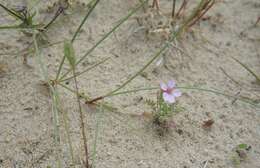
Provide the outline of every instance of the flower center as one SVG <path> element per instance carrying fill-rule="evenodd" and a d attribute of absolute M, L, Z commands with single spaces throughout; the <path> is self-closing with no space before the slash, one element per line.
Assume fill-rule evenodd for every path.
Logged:
<path fill-rule="evenodd" d="M 174 88 L 167 88 L 167 90 L 165 92 L 169 94 L 171 94 L 173 92 Z"/>

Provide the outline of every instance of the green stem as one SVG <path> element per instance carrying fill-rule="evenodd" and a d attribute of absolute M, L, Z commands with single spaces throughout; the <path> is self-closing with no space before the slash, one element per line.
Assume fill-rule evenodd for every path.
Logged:
<path fill-rule="evenodd" d="M 209 89 L 195 87 L 181 86 L 175 88 L 177 88 L 177 89 L 194 90 L 208 92 L 213 93 L 217 95 L 221 95 L 226 97 L 236 99 L 243 102 L 250 104 L 259 108 L 260 108 L 260 105 L 259 105 L 255 103 L 251 100 L 248 98 L 246 98 L 234 96 L 220 92 L 220 91 Z M 145 91 L 156 90 L 160 89 L 157 87 L 152 87 L 148 88 L 144 88 L 136 89 L 125 91 L 115 93 L 111 95 L 105 97 L 109 97 L 116 96 L 124 94 L 135 93 L 141 91 Z"/>
<path fill-rule="evenodd" d="M 87 13 L 86 15 L 77 29 L 71 41 L 72 44 L 75 40 L 77 35 L 84 24 L 89 16 L 92 12 L 99 1 L 100 0 L 96 0 L 95 4 L 93 5 Z M 65 56 L 63 56 L 62 60 L 59 66 L 58 72 L 56 76 L 56 80 L 58 80 L 59 78 L 59 76 L 65 61 Z M 93 0 L 87 5 L 89 5 L 95 0 Z M 59 80 L 62 80 L 64 76 L 63 77 Z"/>
<path fill-rule="evenodd" d="M 140 70 L 125 82 L 117 88 L 112 91 L 108 93 L 101 97 L 107 97 L 114 94 L 115 93 L 123 88 L 134 79 L 138 76 L 145 70 L 146 70 L 148 66 L 152 64 L 168 47 L 168 42 L 166 42 L 162 48 L 145 64 Z M 171 42 L 178 36 L 181 31 L 180 28 L 176 33 L 174 32 L 172 36 L 172 39 L 169 41 Z"/>
<path fill-rule="evenodd" d="M 90 8 L 86 15 L 79 26 L 74 34 L 72 39 L 71 42 L 73 43 L 76 38 L 76 37 L 84 24 L 92 12 L 95 8 L 97 4 L 98 4 L 100 0 L 95 0 L 95 2 Z M 93 0 L 88 4 L 92 4 L 94 0 Z"/>
<path fill-rule="evenodd" d="M 2 4 L 0 2 L 0 6 L 9 13 L 19 19 L 23 22 L 24 22 L 24 18 L 20 15 L 18 14 L 14 11 L 8 8 Z"/>
<path fill-rule="evenodd" d="M 55 15 L 49 23 L 43 27 L 42 32 L 47 30 L 50 26 L 51 25 L 52 25 L 59 16 L 63 13 L 64 10 L 61 6 L 57 11 Z"/>
<path fill-rule="evenodd" d="M 70 165 L 74 168 L 75 168 L 76 163 L 75 161 L 73 147 L 70 134 L 70 128 L 69 119 L 67 111 L 63 110 L 61 105 L 60 102 L 61 102 L 60 99 L 58 92 L 58 90 L 56 87 L 56 93 L 57 91 L 56 97 L 58 105 L 59 104 L 58 108 L 59 106 L 59 111 L 62 115 L 63 123 L 64 121 L 64 126 L 65 130 L 68 143 L 70 153 L 71 157 L 72 165 Z"/>
<path fill-rule="evenodd" d="M 97 63 L 92 66 L 81 72 L 79 72 L 75 74 L 76 76 L 77 77 L 81 75 L 86 72 L 87 72 L 100 65 L 105 62 L 109 59 L 111 58 L 107 58 Z M 72 77 L 69 77 L 58 82 L 63 82 L 74 78 L 74 76 L 70 76 Z"/>
<path fill-rule="evenodd" d="M 255 73 L 246 65 L 237 59 L 233 57 L 231 58 L 236 61 L 238 63 L 245 69 L 253 76 L 255 77 L 256 81 L 260 83 L 260 78 L 257 74 L 256 76 L 256 73 Z"/>
<path fill-rule="evenodd" d="M 134 14 L 147 2 L 149 1 L 147 0 L 145 0 L 142 4 L 137 7 L 130 12 L 129 13 L 129 14 L 119 21 L 119 23 L 115 26 L 105 35 L 89 50 L 88 50 L 86 54 L 78 60 L 75 66 L 82 62 L 87 56 L 91 53 L 106 39 L 116 30 L 125 22 Z M 71 69 L 67 71 L 60 79 L 61 80 L 68 74 L 73 70 Z"/>
<path fill-rule="evenodd" d="M 97 115 L 97 119 L 95 129 L 95 137 L 93 147 L 93 149 L 92 158 L 93 156 L 92 161 L 92 168 L 95 168 L 96 164 L 95 166 L 97 153 L 97 145 L 99 130 L 102 113 L 104 113 L 103 103 L 101 101 L 100 108 L 99 106 L 100 111 Z"/>
<path fill-rule="evenodd" d="M 57 95 L 58 95 L 56 90 L 51 84 L 49 80 L 48 74 L 46 68 L 43 63 L 42 60 L 39 50 L 39 49 L 36 37 L 36 32 L 34 32 L 33 35 L 33 42 L 35 47 L 35 51 L 38 61 L 41 70 L 44 76 L 45 80 L 47 82 L 52 94 L 52 101 L 53 117 L 55 128 L 54 127 L 55 141 L 56 151 L 57 163 L 57 167 L 60 168 L 61 168 L 61 164 L 60 149 L 61 149 L 60 144 L 60 132 L 58 118 L 59 117 L 58 110 L 58 104 Z"/>
<path fill-rule="evenodd" d="M 83 114 L 81 105 L 80 101 L 80 97 L 78 85 L 77 80 L 75 74 L 75 67 L 73 64 L 73 73 L 75 85 L 77 100 L 79 111 L 80 116 L 81 132 L 83 140 L 85 155 L 85 163 L 86 168 L 90 168 L 89 159 L 88 150 L 87 139 L 85 129 L 84 115 Z"/>
<path fill-rule="evenodd" d="M 24 27 L 20 25 L 16 25 L 14 26 L 2 26 L 1 25 L 0 30 L 9 29 L 22 29 L 20 30 L 27 29 L 36 29 L 40 28 L 41 25 L 37 25 L 27 26 Z"/>
<path fill-rule="evenodd" d="M 58 72 L 57 72 L 55 81 L 57 81 L 59 78 L 62 68 L 63 65 L 65 61 L 65 56 L 63 56 L 62 60 L 59 66 Z"/>
<path fill-rule="evenodd" d="M 100 100 L 105 97 L 112 95 L 123 88 L 134 79 L 138 76 L 145 70 L 146 70 L 148 66 L 152 64 L 154 60 L 155 60 L 167 49 L 169 45 L 168 43 L 170 43 L 180 36 L 180 35 L 186 27 L 187 25 L 196 15 L 205 2 L 205 0 L 201 0 L 201 1 L 192 13 L 182 24 L 176 31 L 172 33 L 171 39 L 167 42 L 165 42 L 164 46 L 142 67 L 142 68 L 125 82 L 122 84 L 117 88 L 108 93 L 103 96 L 100 96 L 89 101 L 89 102 L 93 102 L 99 100 Z"/>

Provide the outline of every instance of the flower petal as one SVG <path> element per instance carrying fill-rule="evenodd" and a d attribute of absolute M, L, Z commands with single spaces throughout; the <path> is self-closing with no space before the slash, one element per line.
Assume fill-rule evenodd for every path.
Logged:
<path fill-rule="evenodd" d="M 175 101 L 175 97 L 172 95 L 165 92 L 163 94 L 163 98 L 165 102 L 170 103 L 174 103 Z"/>
<path fill-rule="evenodd" d="M 164 91 L 168 90 L 167 89 L 167 85 L 165 83 L 161 82 L 160 83 L 160 88 Z"/>
<path fill-rule="evenodd" d="M 180 90 L 176 89 L 175 89 L 172 95 L 175 97 L 180 97 L 182 94 Z"/>
<path fill-rule="evenodd" d="M 172 89 L 173 88 L 176 86 L 175 81 L 171 80 L 169 81 L 168 82 L 167 86 Z"/>

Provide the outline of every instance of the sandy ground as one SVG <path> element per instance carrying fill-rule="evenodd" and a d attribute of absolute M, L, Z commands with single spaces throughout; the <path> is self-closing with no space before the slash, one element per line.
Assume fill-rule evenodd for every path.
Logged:
<path fill-rule="evenodd" d="M 104 110 L 104 112 L 91 112 L 84 107 L 87 120 L 88 143 L 92 152 L 98 122 L 98 132 L 96 168 L 199 168 L 205 166 L 209 168 L 230 168 L 234 167 L 249 168 L 260 168 L 260 109 L 239 101 L 232 103 L 233 99 L 205 92 L 183 90 L 183 95 L 177 102 L 186 109 L 172 118 L 177 126 L 164 136 L 159 136 L 149 120 L 136 117 L 132 115 L 140 115 L 151 110 L 142 99 L 155 99 L 156 91 L 142 92 L 114 97 L 106 100 L 117 109 L 117 113 Z M 168 49 L 163 55 L 164 60 L 161 66 L 152 65 L 140 76 L 135 79 L 126 89 L 143 87 L 158 86 L 159 81 L 173 79 L 181 86 L 196 86 L 204 88 L 213 88 L 232 95 L 239 94 L 260 101 L 260 87 L 254 83 L 254 78 L 230 57 L 233 57 L 243 62 L 260 74 L 260 25 L 252 27 L 260 14 L 260 0 L 224 0 L 216 5 L 207 15 L 211 18 L 193 27 L 192 31 L 175 44 L 182 52 L 173 47 Z M 53 118 L 51 100 L 41 85 L 42 77 L 35 56 L 28 56 L 29 67 L 23 64 L 23 58 L 20 51 L 27 47 L 31 39 L 16 30 L 0 30 L 0 67 L 4 72 L 0 72 L 0 168 L 27 168 L 31 167 L 40 168 L 55 167 L 55 154 Z M 141 9 L 137 14 L 120 27 L 115 33 L 100 46 L 79 66 L 79 70 L 84 69 L 101 60 L 110 57 L 108 61 L 79 78 L 80 90 L 94 97 L 99 96 L 115 88 L 142 67 L 163 44 L 165 36 L 160 35 L 146 34 L 144 30 L 148 28 L 145 22 L 138 26 L 136 19 L 144 17 L 144 13 Z M 135 0 L 107 0 L 100 2 L 83 28 L 79 38 L 74 45 L 77 55 L 81 56 L 139 2 Z M 47 32 L 47 39 L 51 43 L 70 38 L 77 27 L 78 23 L 84 16 L 84 9 L 77 6 L 58 19 Z M 74 150 L 79 168 L 83 153 L 79 131 L 77 107 L 75 96 L 67 91 L 60 89 L 64 109 L 69 113 Z M 49 72 L 50 76 L 54 76 L 63 53 L 63 45 L 57 45 L 42 49 L 42 55 Z M 69 167 L 70 158 L 62 123 L 61 126 L 61 147 L 60 151 L 63 167 Z M 237 145 L 243 143 L 252 146 L 246 153 L 246 157 L 240 164 L 236 165 L 232 161 L 237 154 L 234 150 Z M 41 19 L 54 15 L 52 11 L 46 12 L 46 0 L 38 5 Z M 161 9 L 162 13 L 170 12 L 171 0 L 161 0 Z M 12 19 L 1 9 L 1 25 L 13 23 Z M 203 121 L 209 119 L 215 120 L 210 131 L 202 128 Z M 17 5 L 17 1 L 1 0 L 4 4 Z M 75 87 L 71 81 L 68 86 Z M 239 84 L 229 78 L 235 79 Z M 221 70 L 222 68 L 230 77 Z"/>

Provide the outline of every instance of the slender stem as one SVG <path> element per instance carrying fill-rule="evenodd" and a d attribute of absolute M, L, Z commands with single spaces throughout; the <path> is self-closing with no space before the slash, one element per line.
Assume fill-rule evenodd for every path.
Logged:
<path fill-rule="evenodd" d="M 76 38 L 76 37 L 80 31 L 82 27 L 92 12 L 95 8 L 97 4 L 98 4 L 100 0 L 95 0 L 95 2 L 91 7 L 84 18 L 74 34 L 72 39 L 71 42 L 73 43 Z M 93 0 L 89 3 L 90 5 L 93 1 Z"/>
<path fill-rule="evenodd" d="M 75 66 L 79 64 L 91 53 L 106 39 L 116 30 L 125 22 L 134 14 L 147 2 L 148 2 L 148 0 L 144 0 L 146 1 L 143 1 L 143 3 L 139 5 L 134 9 L 126 16 L 115 26 L 105 35 L 89 50 L 88 50 L 86 54 L 78 60 Z M 71 69 L 67 71 L 60 79 L 61 80 L 68 74 L 73 70 Z"/>
<path fill-rule="evenodd" d="M 184 86 L 178 86 L 177 89 L 194 90 L 209 92 L 216 94 L 225 96 L 231 98 L 237 99 L 241 101 L 255 106 L 259 108 L 260 108 L 260 105 L 257 104 L 253 102 L 254 101 L 249 99 L 249 98 L 238 97 L 226 94 L 219 91 L 214 90 L 210 89 L 200 88 L 196 87 Z M 119 92 L 115 93 L 105 97 L 103 98 L 107 98 L 111 97 L 125 94 L 134 93 L 142 91 L 158 90 L 158 87 L 152 87 L 148 88 L 142 88 L 130 90 Z M 60 85 L 66 89 L 73 93 L 75 93 L 77 92 L 60 83 L 58 84 Z M 80 96 L 87 100 L 90 100 L 90 98 L 85 96 L 82 93 Z"/>
<path fill-rule="evenodd" d="M 105 62 L 109 59 L 111 58 L 107 58 L 97 63 L 92 66 L 81 72 L 79 72 L 75 74 L 76 76 L 77 77 L 81 75 L 86 72 L 87 72 L 100 65 Z M 74 76 L 70 76 L 72 77 L 69 77 L 65 79 L 59 81 L 59 82 L 63 82 L 74 78 Z"/>
<path fill-rule="evenodd" d="M 24 21 L 24 18 L 20 15 L 10 9 L 6 7 L 2 4 L 0 2 L 0 6 L 5 10 L 16 17 L 22 21 Z"/>
<path fill-rule="evenodd" d="M 200 12 L 197 16 L 198 17 L 194 18 L 194 20 L 190 23 L 189 23 L 188 27 L 192 27 L 195 23 L 199 21 L 201 18 L 202 17 L 207 13 L 210 8 L 213 8 L 211 7 L 215 4 L 215 0 L 210 1 L 211 3 L 208 2 L 206 5 Z"/>
<path fill-rule="evenodd" d="M 101 119 L 100 121 L 102 115 L 104 115 L 101 113 L 104 113 L 103 103 L 101 101 L 100 108 L 99 106 L 100 111 L 97 115 L 95 130 L 95 135 L 93 147 L 92 160 L 92 165 L 91 163 L 92 168 L 96 168 L 95 167 L 97 152 L 97 144 L 99 132 L 100 123 Z"/>
<path fill-rule="evenodd" d="M 69 128 L 70 128 L 69 124 L 70 126 L 69 122 L 68 115 L 66 111 L 64 112 L 61 111 L 63 118 L 64 125 L 66 133 L 67 139 L 69 146 L 70 156 L 71 154 L 72 167 L 76 168 L 75 167 L 76 163 L 75 161 L 73 147 L 71 138 Z"/>
<path fill-rule="evenodd" d="M 178 88 L 176 89 L 193 90 L 202 91 L 217 94 L 215 95 L 220 95 L 231 98 L 236 99 L 243 102 L 253 105 L 259 108 L 260 108 L 260 106 L 248 98 L 239 97 L 231 95 L 224 93 L 221 92 L 221 91 L 209 89 L 203 88 L 194 87 L 186 86 L 179 86 L 175 88 Z M 152 87 L 148 88 L 143 88 L 130 90 L 126 91 L 118 92 L 114 94 L 107 96 L 108 97 L 116 96 L 124 94 L 135 93 L 141 91 L 145 91 L 156 90 L 160 89 L 157 87 Z"/>
<path fill-rule="evenodd" d="M 68 143 L 70 153 L 71 157 L 72 165 L 70 165 L 74 168 L 75 168 L 76 163 L 75 161 L 73 147 L 70 134 L 70 127 L 68 115 L 67 111 L 63 110 L 61 105 L 60 102 L 61 102 L 60 99 L 58 92 L 58 90 L 56 87 L 57 95 L 57 101 L 59 104 L 59 111 L 62 115 L 63 123 L 64 121 L 64 126 L 65 130 Z"/>
<path fill-rule="evenodd" d="M 59 17 L 62 12 L 63 14 L 64 8 L 63 7 L 59 7 L 59 8 L 56 13 L 55 15 L 49 23 L 45 26 L 44 27 L 42 30 L 43 31 L 47 30 L 50 25 Z"/>
<path fill-rule="evenodd" d="M 57 167 L 60 168 L 61 168 L 61 164 L 60 147 L 60 127 L 58 119 L 59 118 L 58 115 L 58 103 L 56 98 L 56 94 L 54 91 L 52 97 L 52 103 L 53 101 L 52 106 L 53 116 L 53 120 L 55 127 L 54 126 L 55 140 L 56 151 L 55 154 L 56 152 L 57 162 Z"/>
<path fill-rule="evenodd" d="M 76 94 L 78 93 L 74 90 L 61 83 L 58 83 L 58 85 L 60 85 L 62 87 L 75 94 Z M 108 111 L 112 111 L 116 109 L 106 104 L 103 104 L 103 107 L 107 109 Z M 79 93 L 80 97 L 84 98 L 86 101 L 90 100 L 90 97 L 87 96 L 83 94 Z M 93 105 L 99 105 L 99 103 L 94 102 Z"/>
<path fill-rule="evenodd" d="M 256 73 L 252 71 L 249 67 L 237 59 L 233 57 L 231 58 L 233 59 L 238 63 L 244 68 L 253 76 L 254 76 L 257 82 L 260 82 L 260 78 L 257 74 L 256 76 Z"/>
<path fill-rule="evenodd" d="M 179 17 L 182 11 L 183 10 L 184 10 L 187 3 L 187 1 L 185 0 L 183 0 L 183 2 L 176 15 L 176 17 Z"/>
<path fill-rule="evenodd" d="M 148 66 L 152 64 L 154 60 L 155 60 L 168 48 L 169 44 L 170 43 L 178 37 L 183 31 L 186 27 L 190 20 L 192 20 L 199 10 L 201 6 L 202 5 L 205 3 L 202 3 L 206 1 L 202 0 L 201 1 L 197 7 L 196 7 L 194 11 L 188 18 L 184 20 L 182 24 L 179 28 L 179 29 L 172 33 L 171 39 L 167 42 L 162 47 L 142 68 L 125 82 L 117 88 L 106 94 L 93 99 L 88 101 L 87 103 L 92 103 L 95 101 L 97 101 L 114 94 L 115 93 L 123 88 L 145 70 Z"/>
<path fill-rule="evenodd" d="M 72 44 L 75 40 L 76 38 L 76 37 L 78 34 L 80 30 L 86 21 L 89 16 L 92 12 L 99 1 L 100 0 L 96 0 L 95 4 L 93 5 L 87 13 L 86 15 L 77 29 L 71 41 Z M 65 61 L 65 56 L 63 56 L 61 63 L 60 63 L 58 72 L 56 76 L 56 80 L 60 79 L 59 78 L 59 76 Z M 87 5 L 89 5 L 95 0 L 93 0 Z M 62 80 L 64 76 L 60 78 L 62 79 L 60 80 Z"/>
<path fill-rule="evenodd" d="M 153 7 L 154 8 L 155 6 L 158 11 L 159 9 L 159 0 L 153 0 L 152 8 Z"/>
<path fill-rule="evenodd" d="M 248 98 L 239 97 L 235 96 L 229 95 L 225 93 L 220 92 L 220 91 L 208 89 L 193 87 L 175 87 L 181 89 L 195 90 L 209 92 L 219 95 L 221 95 L 227 97 L 236 99 L 249 104 L 253 105 L 258 108 L 260 108 L 260 105 L 255 103 L 251 100 Z"/>
<path fill-rule="evenodd" d="M 177 0 L 173 0 L 172 13 L 172 17 L 174 20 L 175 15 L 176 1 Z"/>
<path fill-rule="evenodd" d="M 183 24 L 183 29 L 186 29 L 187 25 L 195 18 L 196 18 L 196 17 L 200 12 L 202 8 L 205 4 L 206 3 L 208 2 L 205 0 L 201 0 L 200 2 L 190 15 L 188 18 L 183 21 L 182 26 Z"/>
<path fill-rule="evenodd" d="M 1 25 L 0 30 L 7 29 L 22 29 L 20 30 L 25 29 L 36 29 L 40 28 L 41 25 L 35 25 L 25 26 L 25 27 L 21 25 L 16 25 L 14 26 L 2 26 Z"/>
<path fill-rule="evenodd" d="M 110 92 L 103 97 L 105 97 L 109 96 L 115 93 L 120 90 L 124 87 L 134 79 L 140 74 L 155 60 L 164 52 L 167 47 L 168 49 L 168 45 L 167 44 L 163 46 L 155 55 L 148 63 L 144 66 L 135 74 L 120 86 L 116 89 Z"/>
<path fill-rule="evenodd" d="M 77 94 L 76 93 L 77 98 L 77 102 L 78 104 L 80 117 L 81 131 L 83 139 L 85 154 L 85 163 L 86 168 L 90 168 L 89 161 L 88 151 L 87 140 L 85 129 L 84 115 L 83 114 L 81 105 L 80 100 L 80 96 L 79 92 L 78 85 L 75 72 L 75 68 L 73 68 L 73 73 L 75 85 L 75 87 Z"/>
<path fill-rule="evenodd" d="M 77 91 L 74 90 L 61 83 L 58 83 L 58 85 L 60 85 L 62 87 L 75 94 L 77 94 Z M 86 96 L 83 94 L 78 93 L 80 96 L 81 97 L 85 99 L 85 100 L 89 100 L 90 98 L 87 96 Z"/>
<path fill-rule="evenodd" d="M 145 91 L 156 90 L 159 88 L 157 87 L 152 87 L 150 88 L 144 88 L 136 89 L 125 91 L 115 93 L 105 97 L 109 97 L 116 96 L 124 94 L 135 93 L 141 91 Z"/>
<path fill-rule="evenodd" d="M 112 91 L 108 93 L 104 96 L 102 97 L 106 97 L 112 95 L 123 88 L 124 87 L 134 79 L 145 70 L 146 70 L 148 66 L 152 64 L 154 61 L 155 60 L 167 49 L 169 45 L 168 46 L 168 42 L 167 41 L 162 48 L 145 64 L 140 70 L 125 82 L 117 88 Z M 171 42 L 180 34 L 181 30 L 181 28 L 175 32 L 173 32 L 171 40 L 169 42 Z"/>
<path fill-rule="evenodd" d="M 57 95 L 58 95 L 56 90 L 51 84 L 49 80 L 48 75 L 46 68 L 43 63 L 42 60 L 39 50 L 39 49 L 36 37 L 36 32 L 34 32 L 33 35 L 33 43 L 35 48 L 35 52 L 38 60 L 39 65 L 45 79 L 46 82 L 47 80 L 47 83 L 51 91 L 52 95 L 52 105 L 53 117 L 55 128 L 54 127 L 55 139 L 56 151 L 57 163 L 57 167 L 60 168 L 61 168 L 61 164 L 60 149 L 60 131 L 58 119 L 59 118 L 58 109 L 58 104 Z"/>
<path fill-rule="evenodd" d="M 65 61 L 65 56 L 63 56 L 62 60 L 59 66 L 58 72 L 57 72 L 55 81 L 57 81 L 59 78 L 62 68 L 63 65 Z"/>

